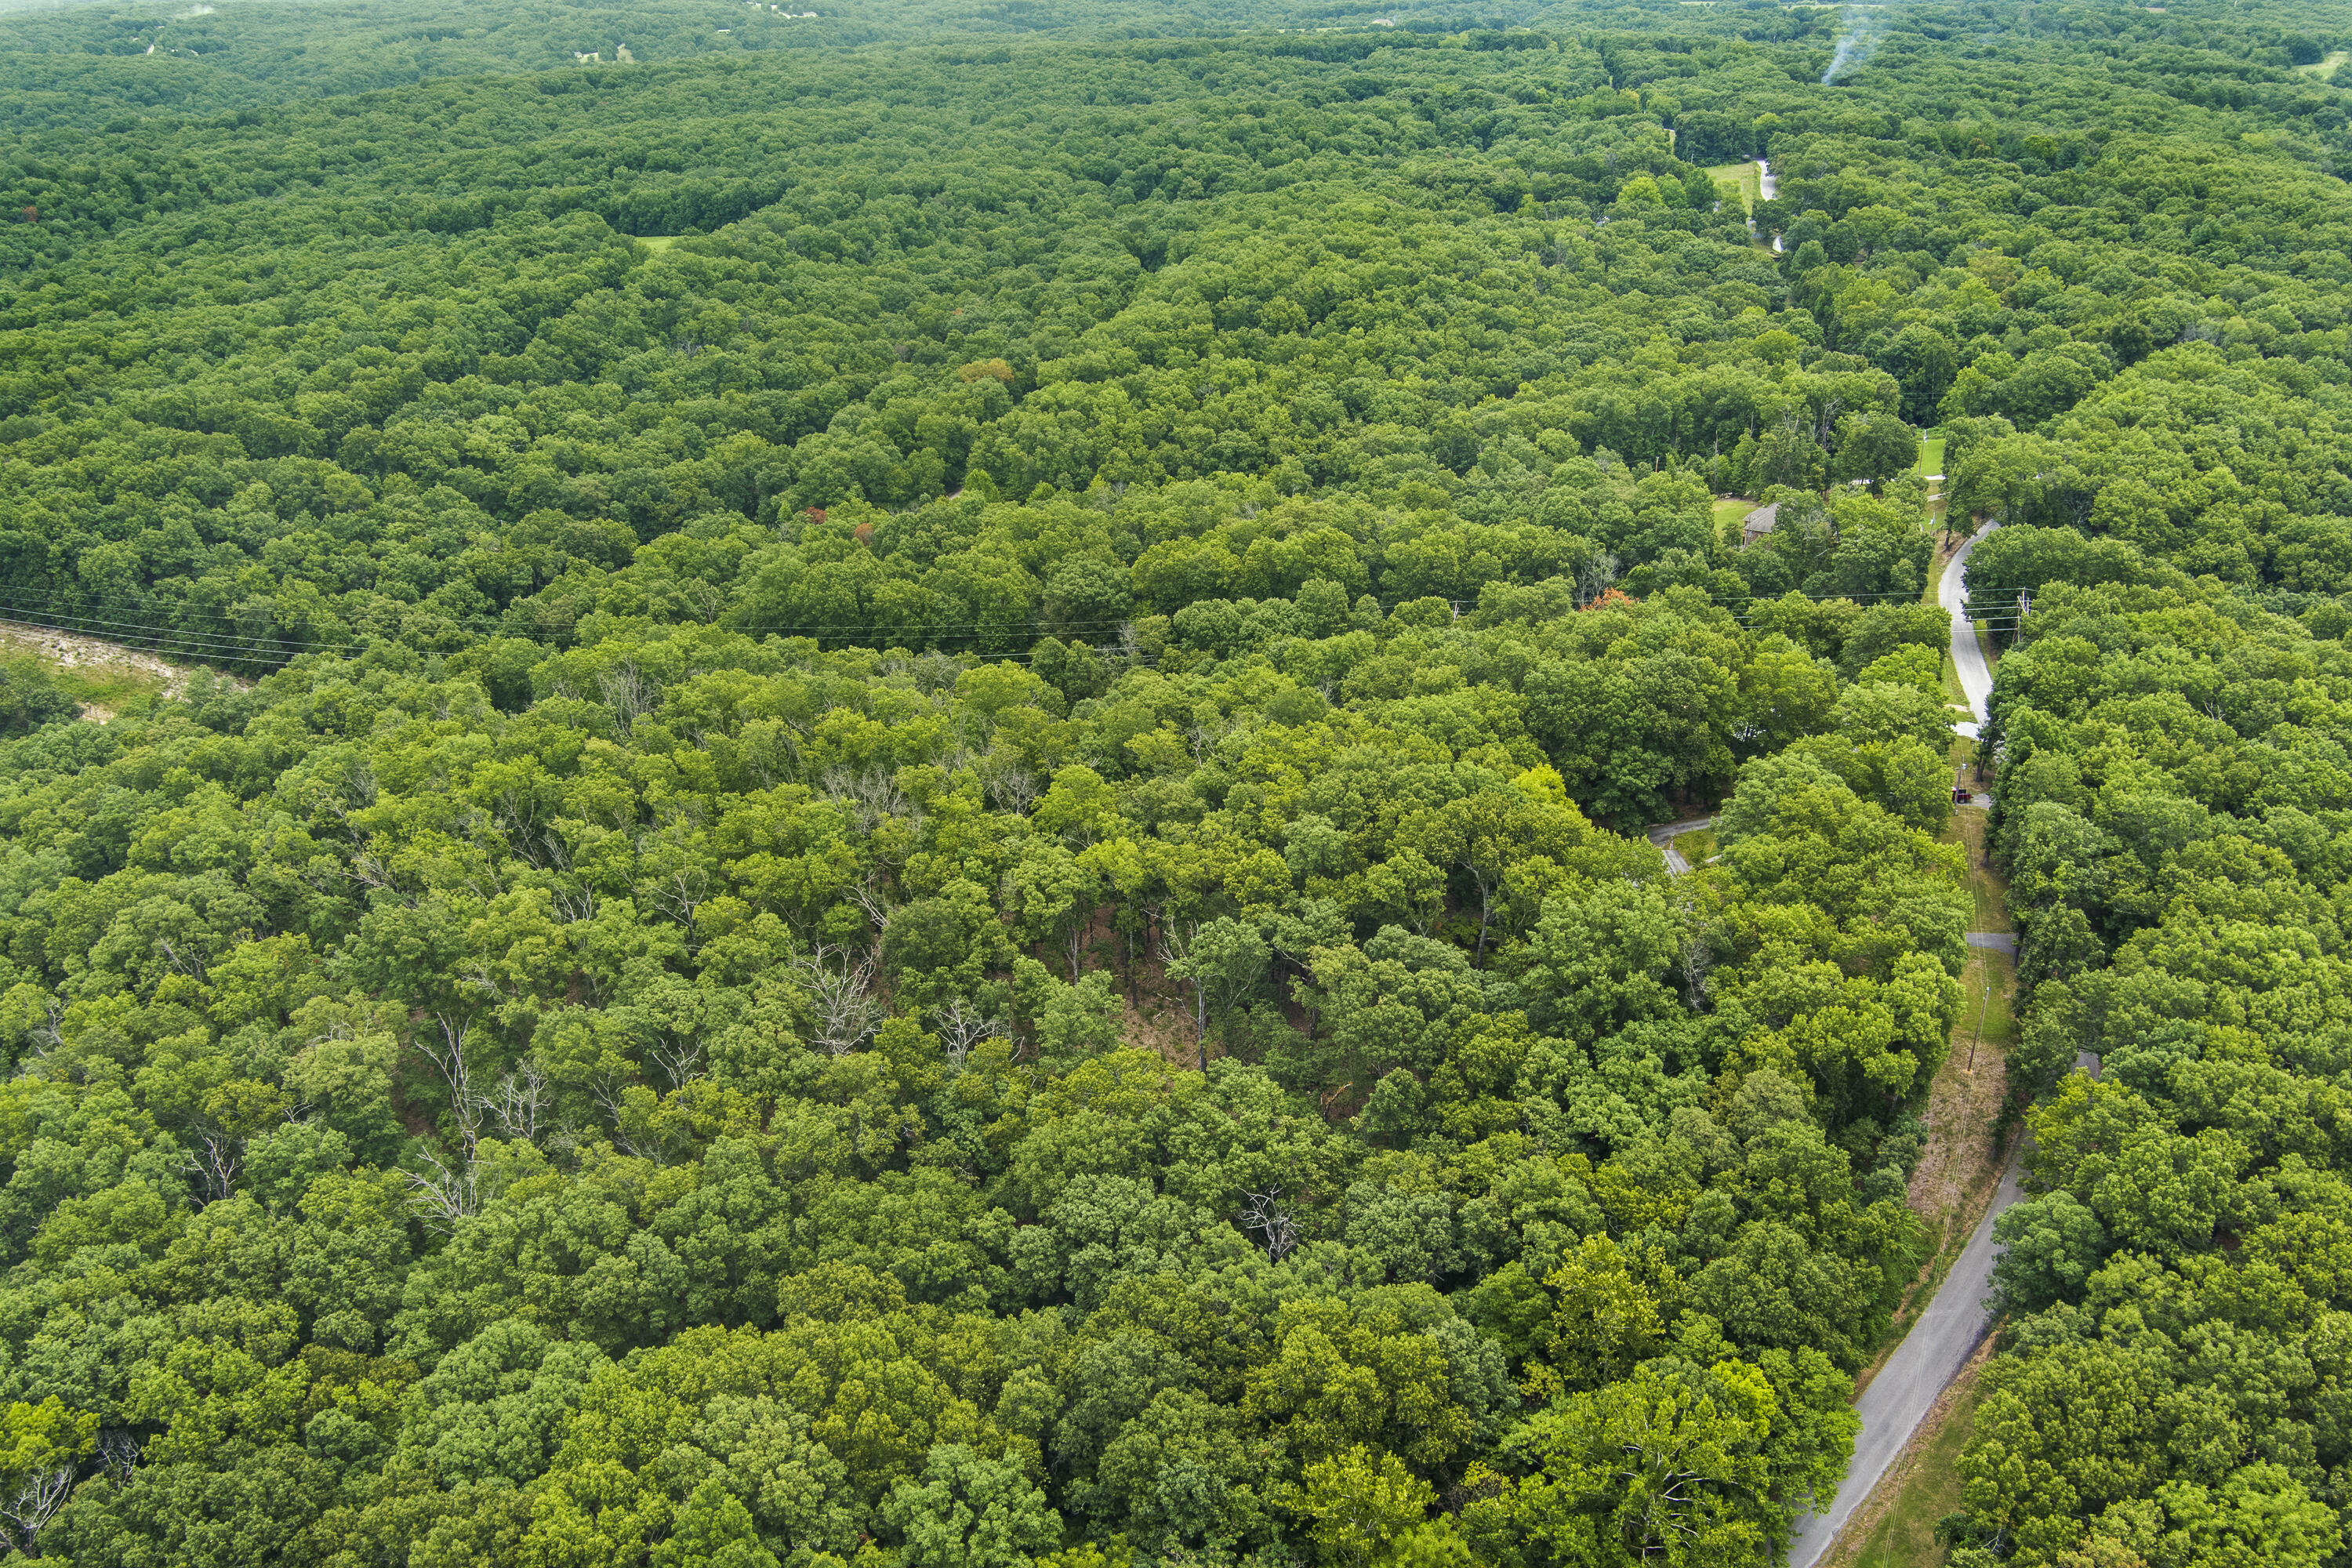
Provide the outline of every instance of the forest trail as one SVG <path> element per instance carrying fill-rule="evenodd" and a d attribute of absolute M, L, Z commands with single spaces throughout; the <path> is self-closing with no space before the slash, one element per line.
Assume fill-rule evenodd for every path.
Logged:
<path fill-rule="evenodd" d="M 1854 1405 L 1862 1423 L 1847 1473 L 1825 1510 L 1798 1520 L 1787 1553 L 1789 1568 L 1812 1568 L 1834 1543 L 1841 1530 L 1908 1444 L 1954 1376 L 1966 1365 L 1991 1323 L 1986 1303 L 1999 1251 L 1992 1231 L 1999 1215 L 2022 1196 L 2020 1182 L 2023 1142 L 2009 1160 L 1984 1213 L 1934 1296 Z M 1950 651 L 1974 719 L 1954 726 L 1973 740 L 1988 716 L 1992 677 L 1966 610 L 1965 568 L 1975 543 L 1999 525 L 1994 523 L 1965 542 L 1948 564 L 1939 584 L 1938 599 L 1951 615 Z M 2011 933 L 1969 932 L 1969 945 L 2015 953 Z"/>

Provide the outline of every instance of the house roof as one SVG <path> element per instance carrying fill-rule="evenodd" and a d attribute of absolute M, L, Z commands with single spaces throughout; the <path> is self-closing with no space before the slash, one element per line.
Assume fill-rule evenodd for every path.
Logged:
<path fill-rule="evenodd" d="M 1759 507 L 1748 513 L 1743 521 L 1743 532 L 1748 533 L 1769 532 L 1776 524 L 1779 502 Z"/>

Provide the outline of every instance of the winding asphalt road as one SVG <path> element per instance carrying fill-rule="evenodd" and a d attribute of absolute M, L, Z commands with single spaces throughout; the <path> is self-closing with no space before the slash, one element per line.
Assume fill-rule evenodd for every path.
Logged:
<path fill-rule="evenodd" d="M 1825 1553 L 1855 1508 L 1865 1500 L 1990 1327 L 1986 1304 L 1998 1249 L 1992 1229 L 1999 1215 L 2020 1199 L 2021 1149 L 2005 1169 L 1988 1209 L 1934 1297 L 1855 1404 L 1862 1424 L 1848 1472 L 1825 1510 L 1798 1520 L 1787 1555 L 1789 1568 L 1811 1568 Z M 1937 597 L 1951 615 L 1951 652 L 1974 719 L 1954 726 L 1973 740 L 1987 717 L 1992 677 L 1966 612 L 1965 565 L 1976 543 L 1993 530 L 1990 525 L 1962 544 L 1942 574 Z M 2014 937 L 2004 942 L 1994 933 L 1968 933 L 1970 945 L 2014 952 Z M 2084 1058 L 2081 1063 L 2095 1070 L 2095 1058 Z"/>
<path fill-rule="evenodd" d="M 1974 717 L 1972 721 L 1955 725 L 1957 731 L 1976 740 L 1982 722 L 1989 719 L 1988 700 L 1992 688 L 1992 676 L 1966 611 L 1965 567 L 1977 544 L 2001 525 L 1994 521 L 1963 542 L 1945 569 L 1939 584 L 1938 600 L 1951 616 L 1950 644 L 1954 666 Z"/>

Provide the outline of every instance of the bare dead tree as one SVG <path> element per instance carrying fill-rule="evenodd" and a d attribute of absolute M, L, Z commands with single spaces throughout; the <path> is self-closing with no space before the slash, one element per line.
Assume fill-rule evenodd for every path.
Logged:
<path fill-rule="evenodd" d="M 658 706 L 661 700 L 660 689 L 642 675 L 632 661 L 624 661 L 596 676 L 599 691 L 605 703 L 614 710 L 618 726 L 624 734 L 629 733 L 637 720 Z"/>
<path fill-rule="evenodd" d="M 596 910 L 596 902 L 593 889 L 585 886 L 575 888 L 559 886 L 551 889 L 551 905 L 562 923 L 583 923 L 593 920 Z"/>
<path fill-rule="evenodd" d="M 527 1058 L 513 1070 L 504 1075 L 484 1104 L 499 1127 L 502 1138 L 509 1142 L 535 1142 L 547 1108 L 547 1082 L 544 1072 L 534 1059 Z"/>
<path fill-rule="evenodd" d="M 1278 1262 L 1297 1246 L 1298 1227 L 1295 1217 L 1281 1203 L 1282 1190 L 1278 1184 L 1260 1193 L 1246 1194 L 1240 1221 L 1243 1229 L 1255 1233 L 1272 1262 Z"/>
<path fill-rule="evenodd" d="M 646 1047 L 646 1053 L 670 1080 L 673 1088 L 681 1088 L 702 1076 L 704 1062 L 702 1047 L 697 1041 L 658 1039 Z"/>
<path fill-rule="evenodd" d="M 791 968 L 812 1000 L 817 1040 L 835 1057 L 845 1055 L 863 1042 L 881 1022 L 883 1006 L 870 993 L 877 959 L 871 952 L 854 963 L 847 950 L 821 943 L 814 952 L 794 960 Z"/>
<path fill-rule="evenodd" d="M 173 971 L 201 983 L 206 979 L 206 968 L 200 959 L 192 956 L 184 958 L 167 938 L 157 937 L 155 945 Z"/>
<path fill-rule="evenodd" d="M 692 945 L 696 911 L 711 898 L 708 874 L 697 867 L 672 872 L 654 888 L 652 901 L 679 925 Z"/>
<path fill-rule="evenodd" d="M 415 897 L 400 887 L 393 868 L 373 851 L 362 851 L 352 857 L 349 875 L 352 880 L 368 890 L 387 892 L 405 907 L 415 908 L 416 901 Z"/>
<path fill-rule="evenodd" d="M 1186 733 L 1187 742 L 1195 764 L 1206 763 L 1209 755 L 1230 730 L 1230 726 L 1222 721 L 1208 724 L 1197 723 L 1188 727 Z"/>
<path fill-rule="evenodd" d="M 54 997 L 46 1002 L 44 1020 L 26 1030 L 26 1037 L 36 1058 L 47 1065 L 52 1051 L 60 1050 L 63 1046 L 61 1028 L 64 1009 L 61 1003 Z"/>
<path fill-rule="evenodd" d="M 500 841 L 513 855 L 538 868 L 548 868 L 553 857 L 562 855 L 561 842 L 553 834 L 541 831 L 537 819 L 537 804 L 509 789 L 501 792 L 488 823 Z"/>
<path fill-rule="evenodd" d="M 866 916 L 877 936 L 886 931 L 896 911 L 884 888 L 882 868 L 878 866 L 870 868 L 859 881 L 849 889 L 847 896 Z"/>
<path fill-rule="evenodd" d="M 1196 979 L 1188 978 L 1191 939 L 1197 930 L 1179 931 L 1171 921 L 1160 926 L 1158 941 L 1158 955 L 1164 971 L 1180 979 L 1185 979 L 1192 994 L 1192 1011 L 1202 1070 L 1206 1071 L 1207 986 Z"/>
<path fill-rule="evenodd" d="M 10 1532 L 17 1538 L 25 1553 L 37 1556 L 36 1539 L 67 1498 L 74 1483 L 75 1467 L 68 1465 L 35 1471 L 9 1500 L 0 1508 L 14 1527 Z"/>
<path fill-rule="evenodd" d="M 1010 1030 L 1003 1021 L 985 1016 L 958 996 L 933 1012 L 935 1027 L 949 1060 L 960 1069 L 972 1047 L 991 1038 L 1009 1037 Z"/>
<path fill-rule="evenodd" d="M 1715 954 L 1703 931 L 1693 931 L 1685 941 L 1681 961 L 1687 1001 L 1694 1009 L 1704 1010 L 1710 990 L 1709 977 L 1715 963 Z"/>
<path fill-rule="evenodd" d="M 1578 567 L 1576 573 L 1577 595 L 1580 606 L 1596 601 L 1616 582 L 1620 568 L 1619 561 L 1612 553 L 1602 552 Z"/>
<path fill-rule="evenodd" d="M 439 1037 L 429 1033 L 417 1036 L 416 1046 L 445 1080 L 450 1091 L 453 1118 L 459 1135 L 464 1163 L 470 1173 L 479 1137 L 483 1102 L 473 1090 L 464 1048 L 469 1022 L 436 1013 L 433 1017 Z"/>
<path fill-rule="evenodd" d="M 127 1484 L 139 1460 L 142 1446 L 136 1435 L 127 1428 L 110 1428 L 101 1432 L 97 1442 L 97 1455 L 105 1475 L 118 1487 Z"/>
<path fill-rule="evenodd" d="M 992 752 L 981 761 L 980 769 L 983 784 L 990 797 L 1004 809 L 1024 817 L 1043 791 L 1040 782 L 1033 773 L 1016 759 Z"/>
<path fill-rule="evenodd" d="M 210 1121 L 200 1123 L 192 1130 L 197 1144 L 185 1162 L 202 1182 L 209 1201 L 224 1200 L 232 1195 L 241 1172 L 244 1141 L 230 1134 L 226 1130 Z"/>
<path fill-rule="evenodd" d="M 622 1098 L 623 1082 L 609 1075 L 602 1075 L 591 1082 L 590 1094 L 613 1127 L 614 1142 L 625 1152 L 635 1157 L 654 1158 L 659 1151 L 639 1148 L 631 1136 Z"/>
<path fill-rule="evenodd" d="M 826 769 L 821 784 L 829 799 L 847 808 L 862 832 L 871 833 L 885 816 L 912 814 L 913 807 L 898 786 L 894 774 L 878 767 L 855 770 L 837 764 Z"/>
<path fill-rule="evenodd" d="M 909 670 L 918 690 L 927 695 L 935 695 L 952 689 L 961 672 L 955 660 L 945 653 L 934 650 L 920 656 L 910 662 Z"/>
<path fill-rule="evenodd" d="M 419 1157 L 433 1169 L 429 1175 L 413 1172 L 403 1172 L 411 1186 L 411 1201 L 424 1212 L 429 1227 L 446 1233 L 454 1230 L 459 1221 L 478 1212 L 479 1194 L 477 1169 L 470 1156 L 453 1169 L 430 1153 L 420 1151 Z"/>

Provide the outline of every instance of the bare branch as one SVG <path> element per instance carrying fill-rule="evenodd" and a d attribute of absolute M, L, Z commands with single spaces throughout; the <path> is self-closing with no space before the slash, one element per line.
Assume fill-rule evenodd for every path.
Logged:
<path fill-rule="evenodd" d="M 698 867 L 674 872 L 655 887 L 651 895 L 652 901 L 680 926 L 692 945 L 696 911 L 710 899 L 709 876 Z"/>
<path fill-rule="evenodd" d="M 68 1465 L 33 1472 L 11 1500 L 0 1506 L 0 1511 L 10 1521 L 26 1553 L 36 1556 L 35 1540 L 68 1496 L 74 1483 L 75 1467 Z"/>
<path fill-rule="evenodd" d="M 97 1445 L 97 1454 L 105 1474 L 119 1487 L 127 1483 L 140 1458 L 142 1445 L 134 1433 L 125 1428 L 110 1428 L 100 1433 Z"/>
<path fill-rule="evenodd" d="M 659 688 L 645 679 L 631 661 L 624 661 L 596 677 L 600 695 L 614 712 L 619 728 L 625 736 L 637 720 L 658 706 L 662 696 Z"/>
<path fill-rule="evenodd" d="M 453 1118 L 460 1138 L 464 1163 L 470 1175 L 479 1135 L 483 1102 L 473 1091 L 464 1047 L 469 1022 L 436 1013 L 433 1017 L 440 1035 L 437 1042 L 431 1035 L 420 1035 L 416 1039 L 417 1047 L 440 1074 L 450 1089 Z"/>
<path fill-rule="evenodd" d="M 352 879 L 366 889 L 387 892 L 406 907 L 414 908 L 417 901 L 415 896 L 401 888 L 392 868 L 383 858 L 372 851 L 360 851 L 352 858 L 349 874 Z"/>
<path fill-rule="evenodd" d="M 412 1172 L 404 1172 L 412 1187 L 411 1199 L 425 1214 L 427 1226 L 446 1233 L 454 1230 L 459 1221 L 478 1212 L 479 1197 L 478 1176 L 470 1157 L 454 1171 L 429 1153 L 420 1151 L 420 1157 L 434 1169 L 429 1176 Z"/>
<path fill-rule="evenodd" d="M 199 1146 L 189 1154 L 186 1164 L 201 1180 L 209 1201 L 224 1200 L 232 1195 L 241 1172 L 244 1140 L 234 1137 L 219 1126 L 204 1122 L 192 1130 Z"/>
<path fill-rule="evenodd" d="M 537 1061 L 527 1058 L 515 1070 L 503 1076 L 485 1104 L 499 1124 L 502 1136 L 507 1142 L 536 1142 L 541 1119 L 547 1108 L 547 1079 Z"/>
<path fill-rule="evenodd" d="M 1278 1184 L 1263 1192 L 1246 1194 L 1240 1220 L 1242 1229 L 1256 1233 L 1271 1261 L 1278 1262 L 1297 1245 L 1299 1231 L 1296 1219 L 1281 1204 L 1282 1190 Z"/>
<path fill-rule="evenodd" d="M 853 964 L 846 950 L 820 943 L 814 952 L 793 960 L 792 970 L 810 997 L 815 1018 L 816 1039 L 835 1057 L 845 1055 L 862 1043 L 881 1023 L 885 1008 L 870 993 L 877 960 L 873 952 Z"/>
<path fill-rule="evenodd" d="M 646 1047 L 646 1053 L 670 1080 L 673 1088 L 680 1088 L 702 1077 L 704 1065 L 702 1048 L 698 1043 L 685 1041 L 674 1043 L 657 1040 Z"/>
<path fill-rule="evenodd" d="M 1009 1037 L 1010 1029 L 1003 1020 L 986 1016 L 958 996 L 934 1012 L 935 1027 L 950 1062 L 960 1068 L 973 1047 L 992 1038 Z"/>
<path fill-rule="evenodd" d="M 563 923 L 583 923 L 593 920 L 597 907 L 593 889 L 583 887 L 577 889 L 557 887 L 551 889 L 551 905 Z"/>
<path fill-rule="evenodd" d="M 827 768 L 821 783 L 829 799 L 848 809 L 862 831 L 870 834 L 885 816 L 912 814 L 913 807 L 898 787 L 893 774 L 878 767 L 854 771 L 839 764 Z"/>

